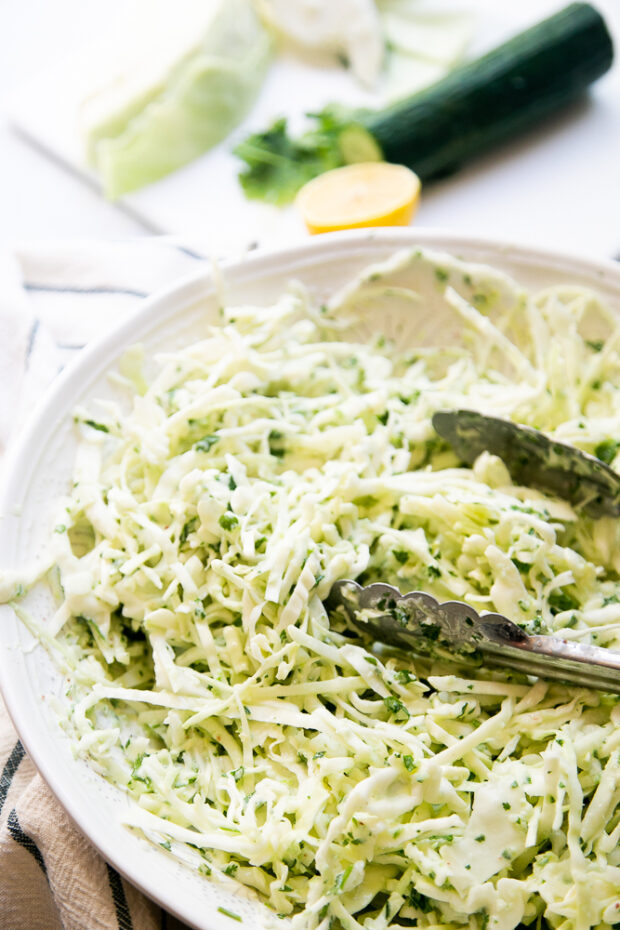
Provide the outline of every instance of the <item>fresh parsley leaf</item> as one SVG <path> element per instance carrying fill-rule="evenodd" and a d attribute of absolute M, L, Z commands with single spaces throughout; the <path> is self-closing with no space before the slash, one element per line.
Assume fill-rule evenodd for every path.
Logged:
<path fill-rule="evenodd" d="M 284 441 L 284 436 L 279 430 L 271 430 L 268 436 L 269 453 L 276 457 L 282 458 L 286 453 Z"/>
<path fill-rule="evenodd" d="M 315 123 L 314 127 L 295 139 L 289 136 L 286 118 L 279 118 L 265 131 L 251 135 L 236 146 L 233 153 L 247 164 L 240 174 L 240 181 L 247 198 L 264 200 L 277 205 L 289 204 L 303 185 L 321 173 L 355 161 L 366 161 L 381 158 L 378 146 L 370 133 L 358 121 L 358 113 L 332 104 L 320 112 L 307 114 Z"/>
<path fill-rule="evenodd" d="M 567 592 L 558 590 L 557 589 L 549 595 L 548 602 L 552 615 L 569 610 L 578 609 L 580 605 L 578 601 Z"/>
<path fill-rule="evenodd" d="M 188 537 L 195 529 L 198 523 L 198 517 L 196 516 L 189 519 L 183 526 L 179 536 L 179 544 L 182 545 L 186 542 Z"/>
<path fill-rule="evenodd" d="M 402 714 L 408 718 L 409 716 L 409 712 L 403 703 L 396 697 L 391 696 L 383 699 L 386 707 L 390 713 L 395 715 Z"/>
<path fill-rule="evenodd" d="M 240 174 L 240 181 L 246 195 L 249 199 L 261 199 L 280 206 L 291 202 L 300 188 L 308 181 L 325 171 L 344 165 L 338 149 L 329 133 L 308 133 L 295 140 L 287 133 L 287 122 L 285 118 L 277 119 L 266 131 L 253 134 L 235 147 L 234 153 L 248 165 Z"/>
<path fill-rule="evenodd" d="M 215 435 L 207 435 L 201 439 L 194 444 L 194 449 L 199 452 L 208 452 L 214 444 L 218 442 L 219 437 Z"/>
<path fill-rule="evenodd" d="M 612 439 L 605 439 L 596 446 L 594 451 L 597 458 L 607 464 L 611 464 L 616 456 L 620 443 Z"/>
<path fill-rule="evenodd" d="M 411 884 L 406 894 L 406 899 L 409 906 L 425 914 L 430 912 L 433 908 L 432 901 L 427 896 L 416 890 L 414 886 Z"/>
<path fill-rule="evenodd" d="M 105 425 L 101 423 L 95 421 L 91 419 L 85 419 L 84 424 L 98 431 L 109 433 L 109 428 Z"/>

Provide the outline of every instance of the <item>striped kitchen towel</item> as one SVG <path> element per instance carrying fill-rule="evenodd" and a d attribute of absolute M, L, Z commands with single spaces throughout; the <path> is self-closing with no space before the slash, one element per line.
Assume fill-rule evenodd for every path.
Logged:
<path fill-rule="evenodd" d="M 174 283 L 205 263 L 208 259 L 167 239 L 143 240 L 114 243 L 78 243 L 33 245 L 0 257 L 0 460 L 8 444 L 15 439 L 28 413 L 61 368 L 89 341 L 104 333 L 142 303 L 145 297 Z M 0 930 L 181 930 L 182 925 L 144 897 L 105 862 L 72 823 L 27 758 L 0 699 Z"/>

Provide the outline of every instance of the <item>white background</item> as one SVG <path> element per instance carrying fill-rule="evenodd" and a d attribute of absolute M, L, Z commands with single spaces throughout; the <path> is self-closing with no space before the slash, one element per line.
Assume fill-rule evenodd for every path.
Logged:
<path fill-rule="evenodd" d="M 128 202 L 147 222 L 103 200 L 94 188 L 59 161 L 55 162 L 9 126 L 2 101 L 37 74 L 89 45 L 122 6 L 122 0 L 0 0 L 0 246 L 27 239 L 84 237 L 119 238 L 159 231 L 186 234 L 192 243 L 200 244 L 200 234 L 209 233 L 209 181 L 228 172 L 227 188 L 218 181 L 215 185 L 221 213 L 210 221 L 218 229 L 223 218 L 238 229 L 240 210 L 248 220 L 255 208 L 241 198 L 233 173 L 217 153 L 210 153 L 182 171 L 134 195 Z M 590 106 L 580 105 L 523 138 L 484 157 L 459 174 L 425 191 L 416 223 L 613 256 L 620 255 L 620 67 L 618 62 L 613 72 L 596 84 Z M 540 18 L 563 5 L 562 0 L 503 0 L 473 0 L 463 5 L 486 10 L 479 29 L 511 30 Z M 263 112 L 273 112 L 273 87 L 285 106 L 292 93 L 270 74 L 271 99 L 265 109 L 263 94 L 251 119 L 265 125 Z M 597 5 L 605 12 L 620 49 L 620 0 L 599 0 Z M 289 241 L 291 234 L 303 235 L 299 221 L 289 226 L 282 220 L 280 238 Z M 213 249 L 213 240 L 203 235 L 205 248 Z"/>
<path fill-rule="evenodd" d="M 2 101 L 14 89 L 26 81 L 39 69 L 53 64 L 72 50 L 91 40 L 100 22 L 105 24 L 110 14 L 122 6 L 122 0 L 0 0 L 0 245 L 9 245 L 18 240 L 37 238 L 71 238 L 77 236 L 119 238 L 145 233 L 143 226 L 106 202 L 68 171 L 55 164 L 12 130 L 2 112 Z"/>

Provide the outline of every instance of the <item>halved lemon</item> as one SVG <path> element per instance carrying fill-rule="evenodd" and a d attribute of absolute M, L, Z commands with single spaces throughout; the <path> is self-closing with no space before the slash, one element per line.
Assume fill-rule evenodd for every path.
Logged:
<path fill-rule="evenodd" d="M 421 183 L 416 174 L 404 166 L 383 162 L 370 162 L 349 165 L 326 172 L 304 185 L 298 193 L 296 203 L 311 234 L 373 226 L 408 225 L 419 202 Z"/>

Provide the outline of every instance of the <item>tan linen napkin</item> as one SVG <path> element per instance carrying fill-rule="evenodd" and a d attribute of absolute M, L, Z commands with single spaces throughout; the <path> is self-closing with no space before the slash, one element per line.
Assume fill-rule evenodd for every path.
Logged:
<path fill-rule="evenodd" d="M 0 466 L 3 450 L 16 438 L 29 411 L 61 368 L 81 347 L 139 306 L 146 297 L 200 268 L 203 257 L 168 240 L 159 239 L 117 243 L 74 243 L 31 246 L 0 257 Z M 184 926 L 143 896 L 106 863 L 68 817 L 26 755 L 0 699 L 0 930 L 182 930 Z"/>

